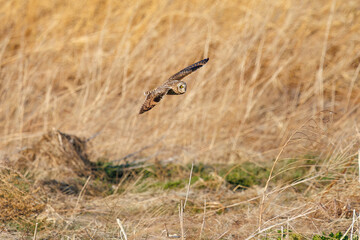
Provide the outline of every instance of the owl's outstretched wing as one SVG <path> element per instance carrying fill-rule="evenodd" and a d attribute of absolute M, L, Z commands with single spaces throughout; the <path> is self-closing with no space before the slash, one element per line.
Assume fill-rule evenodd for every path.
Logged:
<path fill-rule="evenodd" d="M 165 95 L 166 95 L 170 88 L 166 86 L 161 86 L 151 91 L 144 93 L 146 94 L 146 98 L 139 112 L 139 114 L 141 114 L 147 111 L 148 111 L 158 104 L 163 97 Z"/>
<path fill-rule="evenodd" d="M 200 68 L 208 62 L 209 58 L 206 58 L 187 67 L 175 74 L 168 79 L 168 81 L 175 80 L 180 80 L 186 76 L 190 74 Z"/>
<path fill-rule="evenodd" d="M 161 86 L 154 90 L 144 93 L 146 94 L 146 98 L 139 112 L 139 114 L 141 114 L 147 111 L 148 111 L 158 104 L 163 97 L 163 96 L 167 94 L 170 89 L 172 89 L 172 86 L 177 82 L 186 76 L 190 74 L 200 68 L 208 62 L 209 58 L 202 60 L 187 67 L 172 76 Z"/>

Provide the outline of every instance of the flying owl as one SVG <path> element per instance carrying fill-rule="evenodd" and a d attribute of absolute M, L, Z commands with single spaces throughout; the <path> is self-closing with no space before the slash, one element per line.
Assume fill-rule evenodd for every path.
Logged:
<path fill-rule="evenodd" d="M 146 98 L 139 112 L 141 114 L 151 109 L 159 103 L 162 98 L 166 95 L 176 95 L 185 94 L 187 87 L 186 83 L 180 80 L 195 71 L 200 68 L 208 62 L 209 58 L 206 58 L 187 67 L 172 76 L 164 83 L 160 86 L 153 90 L 145 92 Z"/>

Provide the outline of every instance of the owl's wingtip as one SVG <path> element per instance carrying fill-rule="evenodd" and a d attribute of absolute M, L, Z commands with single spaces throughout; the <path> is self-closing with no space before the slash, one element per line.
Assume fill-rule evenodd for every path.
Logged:
<path fill-rule="evenodd" d="M 201 65 L 202 66 L 206 64 L 209 60 L 209 58 L 206 58 L 197 63 L 200 63 Z"/>
<path fill-rule="evenodd" d="M 149 110 L 151 109 L 147 109 L 143 107 L 142 107 L 139 112 L 139 115 L 144 113 L 148 111 Z"/>

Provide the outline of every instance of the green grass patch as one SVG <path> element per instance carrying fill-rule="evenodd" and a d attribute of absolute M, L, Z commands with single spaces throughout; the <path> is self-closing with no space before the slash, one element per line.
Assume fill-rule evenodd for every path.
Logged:
<path fill-rule="evenodd" d="M 340 232 L 334 233 L 332 232 L 328 234 L 323 233 L 322 235 L 317 235 L 313 236 L 312 240 L 339 240 L 341 239 L 346 240 L 350 240 L 350 237 L 347 235 L 343 236 L 345 235 L 343 233 L 339 231 Z M 359 236 L 353 236 L 352 240 L 359 240 Z"/>
<path fill-rule="evenodd" d="M 265 184 L 270 172 L 269 167 L 263 167 L 251 162 L 246 162 L 240 165 L 230 166 L 226 167 L 220 170 L 220 176 L 223 176 L 228 184 L 237 189 L 245 189 L 250 187 L 254 185 L 263 185 Z"/>
<path fill-rule="evenodd" d="M 157 189 L 168 190 L 183 188 L 187 185 L 191 168 L 191 164 L 183 165 L 173 163 L 165 165 L 158 163 L 143 168 L 140 164 L 134 164 L 128 163 L 117 165 L 110 162 L 103 162 L 104 158 L 100 161 L 94 164 L 93 170 L 98 180 L 110 184 L 105 184 L 105 189 L 109 189 L 108 194 L 114 193 L 110 188 L 111 184 L 118 184 L 121 180 L 125 185 L 118 188 L 118 192 L 124 191 L 126 184 L 136 181 L 135 188 L 130 191 L 141 192 Z M 194 164 L 191 185 L 196 188 L 205 188 L 213 190 L 224 184 L 233 190 L 243 190 L 256 185 L 261 186 L 265 185 L 270 173 L 274 161 L 262 164 L 251 162 L 244 162 L 240 164 L 217 164 L 209 165 L 201 163 Z M 304 179 L 309 175 L 310 171 L 318 171 L 320 160 L 315 156 L 306 156 L 295 159 L 284 159 L 277 162 L 273 173 L 271 183 L 282 183 L 287 184 Z M 307 186 L 299 184 L 295 186 L 300 190 Z M 325 182 L 328 177 L 330 176 L 323 176 Z"/>

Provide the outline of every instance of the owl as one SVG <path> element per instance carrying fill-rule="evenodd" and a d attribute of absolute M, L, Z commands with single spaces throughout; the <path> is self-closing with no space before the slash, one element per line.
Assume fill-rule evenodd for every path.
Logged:
<path fill-rule="evenodd" d="M 180 80 L 203 66 L 208 62 L 209 58 L 206 58 L 187 67 L 172 76 L 164 83 L 162 85 L 151 91 L 148 91 L 144 93 L 146 96 L 145 100 L 139 112 L 140 115 L 145 112 L 150 110 L 159 103 L 162 98 L 166 95 L 180 95 L 186 93 L 187 86 L 185 82 Z"/>

